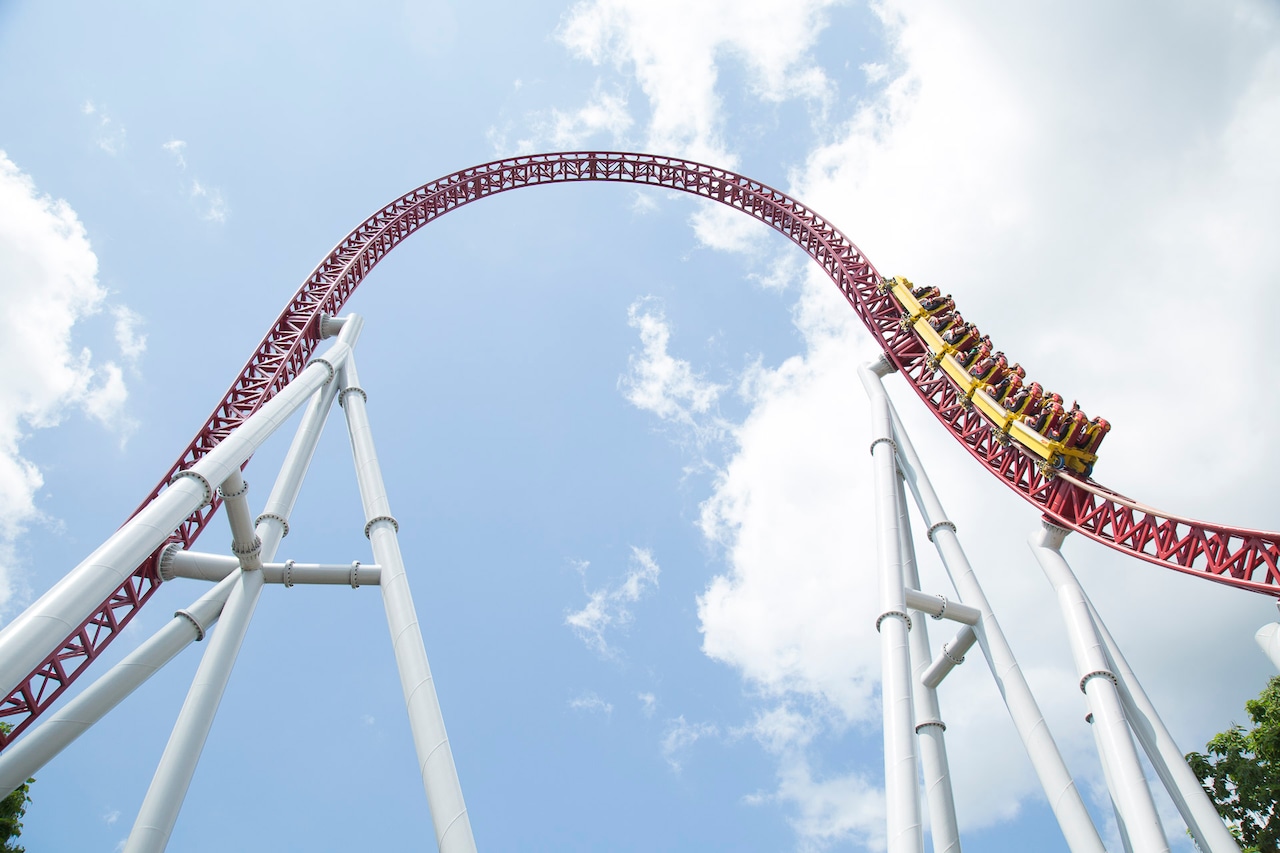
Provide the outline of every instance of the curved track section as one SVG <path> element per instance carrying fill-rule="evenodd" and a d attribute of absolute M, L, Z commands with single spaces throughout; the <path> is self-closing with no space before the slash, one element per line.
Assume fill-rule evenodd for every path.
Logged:
<path fill-rule="evenodd" d="M 460 171 L 418 188 L 388 204 L 354 229 L 326 256 L 289 301 L 226 394 L 189 445 L 141 506 L 159 494 L 177 471 L 188 468 L 302 370 L 318 343 L 321 314 L 337 314 L 353 292 L 384 256 L 418 229 L 459 206 L 514 189 L 545 184 L 596 181 L 651 185 L 701 196 L 744 212 L 787 236 L 823 268 L 908 382 L 941 423 L 990 472 L 1055 522 L 1122 552 L 1151 563 L 1253 591 L 1280 596 L 1280 534 L 1195 521 L 1154 510 L 1093 483 L 1045 473 L 1030 454 L 1009 442 L 957 390 L 945 373 L 929 366 L 928 348 L 901 319 L 902 306 L 882 287 L 879 273 L 851 241 L 829 222 L 788 195 L 744 176 L 691 161 L 650 155 L 610 152 L 572 152 L 504 159 Z M 14 732 L 0 736 L 0 749 L 50 706 L 155 592 L 159 584 L 154 554 L 0 705 L 0 718 L 12 723 Z M 171 538 L 189 548 L 219 506 L 217 501 L 187 519 Z"/>

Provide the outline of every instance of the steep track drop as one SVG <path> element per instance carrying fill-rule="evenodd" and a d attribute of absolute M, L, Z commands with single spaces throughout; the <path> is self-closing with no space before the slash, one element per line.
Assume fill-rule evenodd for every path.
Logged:
<path fill-rule="evenodd" d="M 598 181 L 653 185 L 705 197 L 753 216 L 791 239 L 823 268 L 925 404 L 983 467 L 1043 512 L 1046 518 L 1124 553 L 1167 568 L 1268 595 L 1280 596 L 1280 534 L 1201 522 L 1164 513 L 1131 500 L 1101 486 L 1063 474 L 1049 476 L 1026 450 L 1002 437 L 942 371 L 929 367 L 929 350 L 911 329 L 900 324 L 902 306 L 880 287 L 882 277 L 847 237 L 824 219 L 788 195 L 740 175 L 687 160 L 618 152 L 571 152 L 504 159 L 457 172 L 420 187 L 390 203 L 360 224 L 325 257 L 284 308 L 225 396 L 181 456 L 139 508 L 153 500 L 177 473 L 201 458 L 302 370 L 318 345 L 321 314 L 337 314 L 358 285 L 393 248 L 424 225 L 458 207 L 501 192 L 541 184 Z M 13 732 L 0 736 L 0 749 L 24 730 L 86 669 L 159 587 L 154 553 L 0 704 L 0 719 L 12 723 Z M 186 519 L 170 540 L 189 548 L 217 510 L 219 499 Z"/>

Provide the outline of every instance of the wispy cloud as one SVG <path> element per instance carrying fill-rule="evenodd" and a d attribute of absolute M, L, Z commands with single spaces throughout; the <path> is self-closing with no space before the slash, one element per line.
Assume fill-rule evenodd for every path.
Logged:
<path fill-rule="evenodd" d="M 193 175 L 189 178 L 183 177 L 181 183 L 182 190 L 202 219 L 220 224 L 225 223 L 230 215 L 230 209 L 222 190 Z M 174 138 L 162 144 L 161 148 L 171 156 L 175 165 L 181 173 L 186 173 L 188 168 L 188 143 L 184 140 Z"/>
<path fill-rule="evenodd" d="M 229 209 L 221 191 L 214 187 L 207 187 L 197 179 L 193 179 L 191 183 L 190 196 L 202 212 L 202 219 L 224 224 L 229 214 Z"/>
<path fill-rule="evenodd" d="M 613 705 L 602 699 L 593 691 L 589 691 L 575 697 L 569 701 L 568 705 L 572 710 L 588 713 L 602 714 L 606 717 L 610 717 L 613 711 Z"/>
<path fill-rule="evenodd" d="M 86 99 L 81 108 L 81 113 L 90 119 L 92 123 L 95 144 L 103 151 L 109 155 L 114 156 L 125 148 L 127 133 L 125 127 L 110 116 L 105 108 Z"/>
<path fill-rule="evenodd" d="M 184 153 L 187 144 L 184 140 L 172 139 L 167 142 L 163 143 L 161 147 L 172 155 L 176 164 L 180 169 L 185 171 L 187 164 Z"/>
<path fill-rule="evenodd" d="M 695 372 L 690 362 L 673 356 L 669 351 L 672 334 L 670 326 L 658 301 L 650 297 L 633 302 L 628 310 L 628 324 L 638 331 L 642 348 L 640 352 L 629 357 L 627 373 L 619 381 L 626 400 L 639 409 L 650 412 L 663 420 L 686 429 L 698 445 L 723 437 L 729 426 L 718 416 L 715 406 L 725 386 L 711 382 Z"/>
<path fill-rule="evenodd" d="M 712 723 L 688 723 L 682 715 L 670 721 L 661 743 L 661 751 L 664 758 L 674 772 L 679 773 L 682 769 L 682 754 L 700 740 L 709 737 L 717 737 L 720 733 L 719 727 Z"/>
<path fill-rule="evenodd" d="M 606 633 L 614 629 L 624 628 L 633 621 L 630 605 L 636 603 L 651 590 L 657 588 L 660 569 L 650 550 L 632 546 L 630 564 L 626 576 L 616 585 L 588 591 L 588 601 L 584 607 L 567 615 L 564 621 L 588 647 L 607 659 L 616 657 L 617 653 L 606 637 Z M 576 565 L 584 577 L 584 589 L 587 563 L 581 562 Z"/>
<path fill-rule="evenodd" d="M 651 718 L 654 714 L 656 710 L 657 701 L 654 694 L 650 692 L 637 693 L 637 698 L 641 705 L 641 713 L 647 718 Z"/>
<path fill-rule="evenodd" d="M 123 305 L 115 305 L 110 309 L 114 319 L 114 337 L 121 354 L 130 365 L 135 365 L 146 350 L 147 340 L 146 335 L 140 332 L 140 328 L 143 324 L 143 318 L 137 313 Z"/>

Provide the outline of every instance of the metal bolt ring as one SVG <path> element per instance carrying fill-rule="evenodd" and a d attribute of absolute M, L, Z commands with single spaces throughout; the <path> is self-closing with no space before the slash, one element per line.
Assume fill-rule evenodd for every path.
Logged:
<path fill-rule="evenodd" d="M 953 533 L 957 532 L 956 524 L 948 520 L 942 520 L 930 526 L 927 532 L 927 537 L 930 542 L 934 542 L 934 533 L 941 528 L 949 528 Z"/>
<path fill-rule="evenodd" d="M 881 443 L 888 443 L 896 454 L 898 450 L 896 443 L 892 438 L 882 436 L 875 439 L 871 444 L 869 450 L 872 455 L 874 454 L 876 446 Z"/>
<path fill-rule="evenodd" d="M 212 503 L 214 492 L 213 488 L 207 479 L 199 473 L 191 469 L 185 469 L 174 474 L 170 481 L 170 484 L 176 483 L 179 478 L 188 478 L 196 480 L 202 484 L 205 496 L 203 501 L 199 508 L 202 508 Z"/>
<path fill-rule="evenodd" d="M 338 395 L 338 402 L 341 407 L 345 408 L 345 400 L 347 395 L 351 393 L 356 393 L 360 395 L 363 401 L 367 404 L 368 396 L 366 392 L 359 386 L 348 386 L 340 391 Z"/>
<path fill-rule="evenodd" d="M 398 521 L 393 517 L 389 515 L 381 515 L 369 520 L 365 526 L 364 533 L 367 539 L 370 538 L 370 532 L 373 525 L 380 521 L 390 521 L 398 535 L 399 530 Z"/>
<path fill-rule="evenodd" d="M 255 519 L 255 527 L 261 524 L 264 520 L 271 519 L 278 521 L 282 527 L 282 538 L 288 536 L 289 532 L 289 525 L 287 519 L 276 513 L 264 513 Z"/>
<path fill-rule="evenodd" d="M 875 624 L 877 632 L 879 632 L 883 620 L 890 616 L 896 616 L 900 617 L 905 621 L 908 631 L 911 631 L 912 623 L 910 617 L 906 612 L 897 610 L 891 610 L 883 613 L 878 617 Z"/>
<path fill-rule="evenodd" d="M 304 370 L 315 364 L 321 364 L 328 370 L 328 378 L 325 383 L 326 385 L 336 377 L 336 372 L 331 363 L 327 360 L 321 357 L 312 358 L 305 366 Z"/>

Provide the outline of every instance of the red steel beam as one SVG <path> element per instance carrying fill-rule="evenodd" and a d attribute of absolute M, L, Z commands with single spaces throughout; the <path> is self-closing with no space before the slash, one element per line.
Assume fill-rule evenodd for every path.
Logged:
<path fill-rule="evenodd" d="M 456 172 L 407 193 L 371 215 L 333 248 L 294 294 L 204 425 L 138 509 L 156 497 L 176 473 L 199 460 L 302 370 L 318 344 L 320 314 L 337 314 L 368 273 L 397 245 L 427 223 L 460 206 L 513 189 L 544 184 L 595 181 L 653 185 L 701 196 L 737 209 L 767 224 L 794 242 L 822 267 L 927 407 L 982 466 L 1055 522 L 1123 553 L 1160 566 L 1256 592 L 1280 597 L 1280 534 L 1195 521 L 1148 508 L 1097 485 L 1046 472 L 1028 452 L 1008 441 L 960 394 L 945 373 L 929 366 L 928 349 L 901 321 L 902 307 L 880 287 L 881 276 L 847 236 L 802 203 L 771 187 L 735 173 L 691 161 L 645 154 L 610 152 L 572 152 L 526 156 L 495 161 Z M 151 597 L 159 584 L 155 552 L 0 704 L 0 716 L 14 727 L 8 735 L 0 734 L 0 749 L 20 734 L 69 687 Z M 219 506 L 218 500 L 184 520 L 170 540 L 190 547 Z"/>

